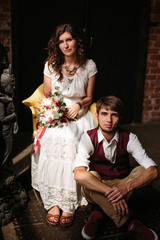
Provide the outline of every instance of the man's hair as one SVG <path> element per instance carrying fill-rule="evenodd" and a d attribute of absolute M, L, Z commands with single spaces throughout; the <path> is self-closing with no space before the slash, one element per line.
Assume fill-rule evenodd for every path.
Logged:
<path fill-rule="evenodd" d="M 103 96 L 105 97 L 101 97 L 97 102 L 96 107 L 97 114 L 99 114 L 99 112 L 102 107 L 105 108 L 109 108 L 113 111 L 117 112 L 120 118 L 122 118 L 123 114 L 123 102 L 118 98 L 114 96 Z"/>

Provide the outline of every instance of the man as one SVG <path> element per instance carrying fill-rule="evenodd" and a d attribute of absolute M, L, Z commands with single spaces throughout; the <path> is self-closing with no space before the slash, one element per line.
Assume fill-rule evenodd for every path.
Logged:
<path fill-rule="evenodd" d="M 127 202 L 133 191 L 147 185 L 159 176 L 156 165 L 147 155 L 141 145 L 136 135 L 120 128 L 119 125 L 122 119 L 123 108 L 123 104 L 121 100 L 113 96 L 107 96 L 98 100 L 96 116 L 98 121 L 98 128 L 90 130 L 83 134 L 79 144 L 78 151 L 75 162 L 74 171 L 75 180 L 79 182 L 83 187 L 83 191 L 85 196 L 88 201 L 99 206 L 107 216 L 108 216 L 113 220 L 117 227 L 128 226 L 128 230 L 136 235 L 139 240 L 157 240 L 158 238 L 157 234 L 152 230 L 146 227 L 136 220 L 130 220 L 131 213 L 130 213 Z M 82 230 L 82 234 L 85 239 L 94 239 L 103 221 L 103 215 L 101 211 L 95 210 L 90 216 L 88 221 Z M 132 169 L 129 164 L 129 153 L 133 156 L 140 166 Z"/>

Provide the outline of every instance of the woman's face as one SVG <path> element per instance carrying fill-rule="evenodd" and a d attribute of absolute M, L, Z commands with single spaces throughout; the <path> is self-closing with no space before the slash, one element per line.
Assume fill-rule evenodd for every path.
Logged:
<path fill-rule="evenodd" d="M 77 41 L 73 38 L 69 32 L 64 32 L 64 33 L 60 35 L 59 40 L 59 47 L 62 52 L 64 55 L 69 57 L 70 56 L 74 56 L 76 54 L 77 46 Z"/>

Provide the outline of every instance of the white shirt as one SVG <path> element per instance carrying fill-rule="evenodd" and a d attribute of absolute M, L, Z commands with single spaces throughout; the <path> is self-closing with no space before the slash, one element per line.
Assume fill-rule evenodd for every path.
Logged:
<path fill-rule="evenodd" d="M 144 168 L 148 168 L 151 166 L 157 166 L 155 162 L 150 158 L 149 158 L 138 139 L 136 135 L 130 132 L 129 136 L 129 140 L 127 146 L 127 152 L 132 155 L 133 158 L 137 161 L 139 165 L 143 166 Z M 90 160 L 89 161 L 90 156 L 94 153 L 94 147 L 90 138 L 88 134 L 84 133 L 81 138 L 80 142 L 79 143 L 78 151 L 74 164 L 74 168 L 83 166 L 88 168 L 86 169 L 89 170 L 89 166 Z M 116 159 L 116 149 L 119 138 L 119 132 L 118 130 L 112 140 L 108 143 L 108 142 L 103 135 L 99 129 L 98 130 L 98 143 L 102 142 L 103 146 L 104 152 L 106 159 L 112 163 L 115 163 Z"/>

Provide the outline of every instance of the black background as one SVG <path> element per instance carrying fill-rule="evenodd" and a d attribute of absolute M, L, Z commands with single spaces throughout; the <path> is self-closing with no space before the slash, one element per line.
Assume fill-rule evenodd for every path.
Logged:
<path fill-rule="evenodd" d="M 141 117 L 143 100 L 144 76 L 145 66 L 145 56 L 147 48 L 147 32 L 149 1 L 142 0 L 126 1 L 104 1 L 88 0 L 76 1 L 72 0 L 68 1 L 47 1 L 14 0 L 12 3 L 12 31 L 13 53 L 13 66 L 16 79 L 16 90 L 15 95 L 16 109 L 18 116 L 19 125 L 21 131 L 32 131 L 32 122 L 30 109 L 22 104 L 22 100 L 30 96 L 34 91 L 43 81 L 43 73 L 44 61 L 47 55 L 45 48 L 52 33 L 54 28 L 59 24 L 63 22 L 74 22 L 83 30 L 88 51 L 88 57 L 93 59 L 96 63 L 98 70 L 94 99 L 95 102 L 100 97 L 106 95 L 115 95 L 119 97 L 124 101 L 125 109 L 124 123 L 130 123 L 136 121 L 141 121 Z"/>

